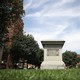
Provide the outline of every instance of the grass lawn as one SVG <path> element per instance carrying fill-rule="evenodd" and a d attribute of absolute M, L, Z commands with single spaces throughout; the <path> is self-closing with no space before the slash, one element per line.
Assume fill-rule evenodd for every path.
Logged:
<path fill-rule="evenodd" d="M 80 69 L 74 69 L 60 70 L 9 70 L 5 69 L 7 70 L 3 69 L 5 70 L 0 70 L 0 80 L 80 80 Z"/>

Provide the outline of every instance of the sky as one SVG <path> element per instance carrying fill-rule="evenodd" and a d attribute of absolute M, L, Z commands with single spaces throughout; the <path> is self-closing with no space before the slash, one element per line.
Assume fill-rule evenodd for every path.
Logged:
<path fill-rule="evenodd" d="M 65 43 L 62 50 L 63 52 L 67 50 L 74 51 L 78 53 L 79 55 L 80 53 L 80 0 L 24 0 L 24 6 L 25 14 L 23 18 L 24 24 L 24 30 L 25 34 L 32 34 L 34 38 L 38 43 L 41 49 L 42 48 L 43 48 L 41 44 L 41 41 L 44 40 L 65 40 Z"/>

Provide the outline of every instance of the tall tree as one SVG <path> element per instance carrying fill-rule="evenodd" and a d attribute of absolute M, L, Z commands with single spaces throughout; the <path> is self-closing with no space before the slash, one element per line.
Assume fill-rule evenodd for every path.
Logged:
<path fill-rule="evenodd" d="M 4 51 L 3 50 L 2 51 L 4 44 L 6 48 L 8 46 L 6 45 L 5 44 L 7 38 L 8 40 L 6 44 L 8 44 L 9 49 L 10 48 L 12 43 L 12 40 L 11 39 L 15 32 L 16 31 L 20 28 L 15 28 L 18 26 L 16 25 L 21 26 L 18 24 L 17 23 L 17 22 L 22 23 L 22 19 L 21 19 L 23 15 L 24 12 L 23 7 L 23 0 L 0 0 L 0 46 L 1 50 L 0 48 L 1 51 L 0 52 Z M 9 59 L 8 59 L 10 54 L 8 54 L 7 59 L 7 61 L 9 61 Z M 16 32 L 18 33 L 21 31 Z M 8 63 L 10 62 L 8 62 L 6 62 Z"/>
<path fill-rule="evenodd" d="M 15 23 L 16 20 L 21 19 L 22 16 L 24 12 L 23 9 L 23 0 L 0 0 L 0 47 L 2 44 L 4 36 L 5 37 L 7 36 L 5 36 L 8 31 L 7 28 L 10 27 L 11 23 Z"/>

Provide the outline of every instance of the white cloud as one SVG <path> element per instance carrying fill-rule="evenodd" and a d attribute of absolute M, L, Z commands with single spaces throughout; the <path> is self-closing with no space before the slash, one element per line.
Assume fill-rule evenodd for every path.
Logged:
<path fill-rule="evenodd" d="M 71 3 L 75 1 L 76 0 L 62 0 L 63 5 L 65 3 Z"/>
<path fill-rule="evenodd" d="M 39 7 L 44 4 L 44 3 L 48 1 L 49 0 L 34 0 L 34 2 L 30 7 L 30 8 L 34 8 L 34 9 Z"/>
<path fill-rule="evenodd" d="M 35 13 L 28 14 L 24 17 L 28 17 L 29 19 L 29 17 L 33 18 L 33 19 L 35 22 L 35 24 L 31 26 L 34 28 L 30 28 L 29 32 L 27 29 L 27 33 L 32 34 L 34 37 L 38 42 L 41 48 L 42 46 L 40 42 L 42 40 L 49 39 L 53 40 L 58 39 L 65 40 L 66 42 L 63 48 L 63 51 L 68 50 L 70 50 L 75 51 L 80 50 L 80 29 L 78 29 L 76 28 L 76 24 L 75 27 L 74 26 L 74 25 L 70 23 L 70 20 L 73 21 L 72 18 L 76 18 L 78 17 L 79 19 L 80 15 L 80 6 L 70 7 L 72 8 L 66 8 L 65 10 L 64 6 L 65 4 L 74 2 L 75 1 L 77 0 L 60 0 L 60 1 L 56 3 L 53 5 L 51 4 L 47 6 L 42 8 L 42 10 L 35 11 Z M 36 0 L 36 1 L 33 5 L 32 0 L 29 0 L 31 1 L 27 4 L 29 5 L 25 5 L 25 9 L 32 8 L 34 9 L 41 6 L 42 5 L 47 1 L 49 0 Z M 61 23 L 57 21 L 59 21 L 61 20 L 63 22 Z M 68 19 L 64 20 L 66 19 L 62 17 L 66 17 Z M 76 22 L 74 23 L 77 24 L 79 23 Z M 39 26 L 35 27 L 37 23 L 37 25 Z M 55 22 L 55 19 L 58 19 L 56 20 Z M 69 32 L 67 31 L 68 30 L 69 30 Z M 59 18 L 60 20 L 59 20 L 58 20 Z M 66 30 L 66 32 L 64 31 Z M 69 33 L 65 33 L 67 32 Z"/>
<path fill-rule="evenodd" d="M 77 32 L 73 33 L 66 33 L 66 36 L 65 34 L 63 38 L 67 41 L 71 42 L 75 42 L 76 40 L 76 42 L 79 41 L 80 41 L 80 37 L 78 36 L 80 36 L 80 32 Z"/>
<path fill-rule="evenodd" d="M 42 16 L 42 11 L 38 12 L 37 12 L 33 14 L 29 14 L 25 15 L 25 19 L 27 17 L 38 17 Z"/>
<path fill-rule="evenodd" d="M 59 1 L 53 5 L 54 8 L 58 8 L 68 3 L 71 3 L 75 1 L 76 0 L 61 0 Z"/>
<path fill-rule="evenodd" d="M 80 31 L 79 30 L 75 30 L 73 29 L 71 33 L 67 33 L 63 35 L 64 36 L 60 39 L 64 39 L 66 42 L 64 46 L 63 51 L 68 50 L 70 50 L 75 51 L 80 50 L 80 36 L 79 38 L 80 34 Z"/>
<path fill-rule="evenodd" d="M 39 7 L 48 1 L 49 0 L 28 0 L 28 3 L 25 3 L 24 6 L 24 10 L 28 10 L 26 9 L 30 8 L 34 9 Z"/>
<path fill-rule="evenodd" d="M 28 9 L 32 4 L 32 0 L 29 0 L 29 2 L 24 4 L 23 9 L 24 7 L 24 10 Z"/>
<path fill-rule="evenodd" d="M 40 46 L 41 48 L 42 46 L 40 42 L 42 40 L 52 39 L 51 40 L 59 39 L 57 36 L 63 32 L 65 28 L 66 29 L 67 28 L 67 24 L 61 24 L 63 25 L 59 24 L 61 25 L 55 25 L 51 26 L 53 25 L 49 26 L 40 27 L 36 28 L 37 27 L 30 29 L 30 31 L 28 33 L 33 35 L 34 37 L 38 42 Z"/>
<path fill-rule="evenodd" d="M 44 27 L 40 27 L 39 29 L 39 27 L 37 28 L 29 29 L 32 30 L 28 32 L 28 33 L 33 35 L 36 41 L 38 41 L 39 44 L 42 49 L 41 39 L 42 40 L 57 40 L 55 39 L 60 40 L 65 40 L 66 41 L 64 47 L 63 48 L 63 52 L 66 50 L 70 50 L 75 51 L 80 50 L 80 36 L 79 38 L 80 34 L 80 31 L 74 28 L 72 30 L 70 33 L 63 34 L 64 31 L 67 27 L 68 29 L 68 24 L 61 24 L 63 25 L 59 24 L 61 25 L 49 26 L 45 27 L 44 25 Z M 47 31 L 46 29 L 47 27 Z M 61 34 L 63 35 L 60 35 Z M 58 36 L 59 35 L 61 36 Z"/>
<path fill-rule="evenodd" d="M 45 12 L 44 15 L 44 16 L 53 17 L 76 17 L 80 16 L 80 9 L 78 8 L 77 10 L 77 7 L 75 8 L 65 10 L 61 10 L 60 12 L 60 10 L 54 11 Z"/>
<path fill-rule="evenodd" d="M 36 17 L 34 18 L 39 17 L 43 17 L 41 18 L 49 17 L 53 18 L 54 17 L 79 17 L 80 15 L 80 7 L 76 7 L 72 8 L 64 10 L 65 9 L 61 10 L 57 9 L 58 10 L 54 9 L 56 10 L 51 9 L 46 11 L 44 8 L 42 11 L 41 11 L 34 13 L 26 15 L 25 17 Z"/>
<path fill-rule="evenodd" d="M 53 4 L 51 4 L 47 6 L 46 5 L 45 3 L 45 7 L 41 8 L 43 9 L 34 13 L 26 14 L 25 17 L 36 17 L 34 18 L 39 17 L 45 18 L 46 17 L 66 17 L 64 16 L 69 17 L 76 17 L 80 16 L 80 7 L 78 6 L 79 7 L 75 6 L 77 7 L 66 8 L 65 10 L 64 5 L 67 3 L 71 3 L 75 1 L 76 0 L 61 0 Z M 38 0 L 40 1 L 36 0 L 35 2 L 35 0 L 34 1 L 34 5 L 32 1 L 34 0 L 32 0 L 30 0 L 28 4 L 24 5 L 24 9 L 29 8 L 33 8 L 34 9 L 40 7 L 46 2 L 49 0 Z M 61 6 L 61 7 L 60 8 L 60 6 Z"/>
<path fill-rule="evenodd" d="M 26 14 L 25 18 L 26 17 L 54 17 L 65 16 L 69 16 L 73 17 L 80 16 L 80 7 L 76 7 L 67 9 L 63 9 L 64 6 L 63 6 L 62 5 L 68 3 L 74 2 L 76 0 L 58 0 L 58 3 L 57 1 L 54 5 L 52 4 L 48 5 L 50 6 L 46 6 L 42 8 L 42 10 L 36 12 L 31 14 Z M 49 0 L 44 0 L 36 1 L 35 3 L 35 0 L 34 1 L 34 5 L 32 2 L 32 0 L 30 0 L 28 4 L 24 5 L 24 9 L 29 8 L 33 8 L 34 9 L 40 7 L 42 7 L 41 5 L 48 1 Z M 62 6 L 63 7 L 59 7 L 61 6 Z"/>

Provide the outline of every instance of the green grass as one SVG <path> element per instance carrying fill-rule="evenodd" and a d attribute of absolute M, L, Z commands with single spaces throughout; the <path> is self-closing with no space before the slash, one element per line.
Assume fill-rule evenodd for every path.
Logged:
<path fill-rule="evenodd" d="M 0 80 L 80 80 L 80 70 L 78 69 L 70 69 L 66 70 L 0 70 Z"/>

